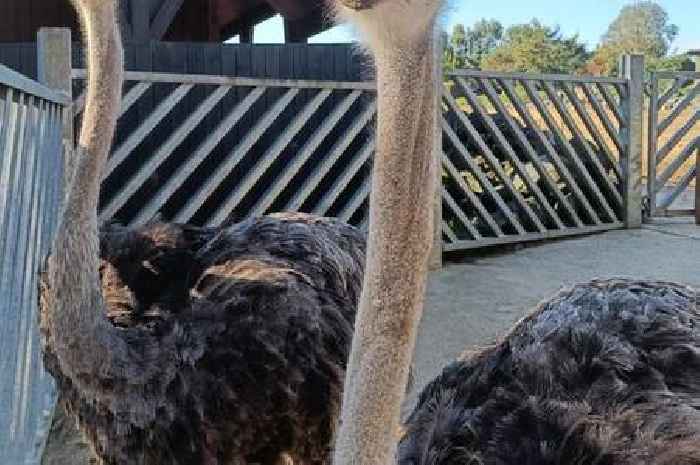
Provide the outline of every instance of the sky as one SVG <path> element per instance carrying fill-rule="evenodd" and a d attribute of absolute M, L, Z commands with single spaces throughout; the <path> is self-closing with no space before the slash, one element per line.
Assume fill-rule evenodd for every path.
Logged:
<path fill-rule="evenodd" d="M 496 19 L 506 26 L 527 22 L 536 17 L 546 25 L 558 25 L 566 36 L 577 34 L 592 49 L 624 5 L 631 3 L 630 0 L 518 0 L 478 1 L 479 7 L 473 7 L 478 2 L 471 0 L 452 0 L 447 9 L 444 21 L 446 29 L 450 31 L 455 23 L 462 23 L 468 26 L 481 18 Z M 670 21 L 679 26 L 680 33 L 671 47 L 681 53 L 689 49 L 700 49 L 700 0 L 656 0 L 669 13 Z M 283 43 L 283 24 L 281 18 L 275 17 L 257 26 L 255 32 L 255 41 L 262 43 Z M 337 27 L 311 38 L 310 43 L 320 43 L 348 42 L 354 39 L 354 33 L 348 26 Z"/>

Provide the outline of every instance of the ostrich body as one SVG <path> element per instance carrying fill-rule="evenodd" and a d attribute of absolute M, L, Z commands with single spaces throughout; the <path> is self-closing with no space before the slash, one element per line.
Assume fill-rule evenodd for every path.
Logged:
<path fill-rule="evenodd" d="M 544 302 L 494 346 L 470 352 L 449 366 L 424 389 L 405 426 L 405 434 L 399 446 L 399 465 L 531 464 L 630 465 L 636 464 L 679 465 L 700 463 L 700 413 L 697 402 L 700 392 L 700 318 L 695 290 L 676 284 L 613 279 L 579 284 Z"/>
<path fill-rule="evenodd" d="M 76 169 L 42 280 L 40 322 L 46 367 L 57 381 L 60 397 L 87 437 L 100 462 L 109 465 L 222 465 L 251 463 L 274 464 L 286 456 L 301 463 L 326 464 L 335 429 L 355 313 L 361 287 L 365 243 L 362 233 L 337 221 L 296 214 L 264 217 L 217 229 L 205 229 L 173 224 L 155 224 L 133 229 L 110 227 L 99 233 L 97 218 L 99 183 L 114 131 L 119 105 L 123 72 L 121 43 L 115 20 L 115 0 L 75 0 L 87 41 L 89 79 L 85 112 L 77 155 Z"/>

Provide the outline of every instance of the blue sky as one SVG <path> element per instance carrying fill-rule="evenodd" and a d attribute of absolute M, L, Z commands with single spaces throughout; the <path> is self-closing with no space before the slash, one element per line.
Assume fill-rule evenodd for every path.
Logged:
<path fill-rule="evenodd" d="M 559 25 L 565 35 L 577 34 L 592 48 L 624 5 L 630 3 L 630 0 L 494 0 L 489 1 L 453 0 L 445 17 L 446 26 L 449 31 L 454 24 L 460 22 L 468 26 L 481 18 L 496 19 L 506 26 L 530 21 L 534 17 L 549 25 Z M 680 51 L 691 49 L 700 49 L 700 0 L 656 0 L 668 11 L 671 21 L 679 26 L 681 32 L 672 46 Z M 281 18 L 274 18 L 256 27 L 255 42 L 283 42 L 283 27 Z M 345 42 L 353 40 L 354 34 L 349 27 L 336 27 L 311 39 L 311 42 Z"/>

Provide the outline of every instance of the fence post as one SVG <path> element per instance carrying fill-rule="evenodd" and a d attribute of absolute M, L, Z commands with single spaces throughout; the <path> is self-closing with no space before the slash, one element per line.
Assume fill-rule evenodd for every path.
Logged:
<path fill-rule="evenodd" d="M 695 224 L 700 225 L 700 146 L 695 151 Z"/>
<path fill-rule="evenodd" d="M 443 45 L 438 32 L 436 31 L 434 41 L 434 81 L 435 85 L 434 108 L 435 113 L 433 151 L 432 156 L 436 165 L 437 189 L 434 204 L 434 242 L 429 264 L 430 270 L 436 270 L 442 268 L 443 243 L 442 236 L 442 129 L 441 125 L 442 115 L 442 101 L 443 75 L 441 66 L 442 62 Z"/>
<path fill-rule="evenodd" d="M 642 223 L 642 188 L 641 184 L 642 162 L 643 118 L 644 90 L 644 56 L 639 54 L 626 54 L 620 58 L 620 72 L 622 77 L 628 80 L 627 94 L 622 106 L 627 118 L 627 124 L 622 135 L 625 142 L 625 150 L 622 156 L 621 165 L 624 205 L 624 219 L 626 228 L 640 228 Z"/>
<path fill-rule="evenodd" d="M 38 80 L 46 86 L 63 92 L 72 99 L 72 61 L 71 30 L 67 28 L 41 28 L 37 35 Z M 62 113 L 63 125 L 64 154 L 63 167 L 63 186 L 64 194 L 73 172 L 73 164 L 74 130 L 72 105 L 65 106 Z"/>

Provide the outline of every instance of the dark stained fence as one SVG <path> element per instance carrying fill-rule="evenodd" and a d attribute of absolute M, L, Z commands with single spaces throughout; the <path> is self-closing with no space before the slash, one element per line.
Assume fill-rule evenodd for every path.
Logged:
<path fill-rule="evenodd" d="M 277 211 L 303 211 L 340 218 L 356 225 L 365 221 L 369 190 L 369 164 L 374 149 L 373 123 L 376 112 L 374 84 L 367 82 L 244 78 L 223 76 L 128 72 L 115 144 L 106 168 L 99 215 L 102 222 L 116 221 L 128 224 L 142 224 L 157 216 L 170 221 L 212 225 Z M 81 116 L 85 97 L 79 93 L 74 106 L 77 119 Z M 148 99 L 146 110 L 136 118 L 130 113 L 137 110 L 142 99 Z M 76 81 L 84 81 L 85 71 L 73 70 Z"/>
<path fill-rule="evenodd" d="M 53 404 L 52 379 L 45 373 L 41 360 L 37 323 L 38 281 L 39 268 L 47 253 L 57 219 L 62 192 L 62 117 L 69 99 L 0 65 L 0 374 L 0 462 L 4 464 L 38 464 L 48 430 Z"/>

